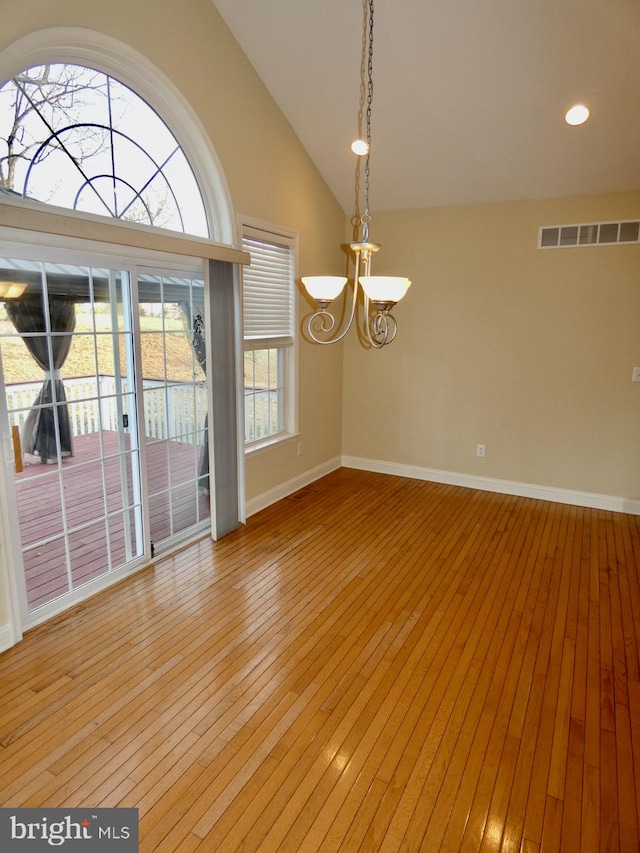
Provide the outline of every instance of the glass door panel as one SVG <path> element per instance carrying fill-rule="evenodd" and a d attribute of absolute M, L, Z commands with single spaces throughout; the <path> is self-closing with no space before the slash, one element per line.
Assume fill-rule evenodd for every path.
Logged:
<path fill-rule="evenodd" d="M 175 537 L 208 525 L 210 511 L 208 493 L 208 448 L 206 438 L 206 366 L 204 336 L 204 281 L 198 278 L 158 275 L 142 275 L 138 277 L 140 334 L 150 528 L 154 550 L 163 549 Z"/>
<path fill-rule="evenodd" d="M 14 473 L 28 609 L 31 613 L 107 575 L 143 553 L 141 486 L 129 273 L 122 271 L 80 266 L 0 259 L 0 276 L 15 287 L 0 294 L 0 340 L 6 408 L 23 469 Z"/>

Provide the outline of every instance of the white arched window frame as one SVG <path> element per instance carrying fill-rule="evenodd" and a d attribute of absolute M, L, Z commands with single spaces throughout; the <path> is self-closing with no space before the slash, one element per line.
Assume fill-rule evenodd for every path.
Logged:
<path fill-rule="evenodd" d="M 172 82 L 142 55 L 126 44 L 103 34 L 88 29 L 63 27 L 37 31 L 21 38 L 0 52 L 0 84 L 29 67 L 51 63 L 71 63 L 97 69 L 112 76 L 131 89 L 153 108 L 175 136 L 192 168 L 201 193 L 212 241 L 226 245 L 237 244 L 234 216 L 229 201 L 230 197 L 221 165 L 200 121 L 185 99 Z"/>

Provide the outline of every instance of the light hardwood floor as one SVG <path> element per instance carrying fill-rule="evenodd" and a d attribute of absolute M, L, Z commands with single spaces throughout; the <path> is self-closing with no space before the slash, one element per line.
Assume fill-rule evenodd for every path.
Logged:
<path fill-rule="evenodd" d="M 640 518 L 342 469 L 250 519 L 247 526 L 216 544 L 199 543 L 28 634 L 23 643 L 0 657 L 0 806 L 138 806 L 142 851 L 447 851 L 627 851 L 637 853 L 639 844 L 640 746 Z"/>

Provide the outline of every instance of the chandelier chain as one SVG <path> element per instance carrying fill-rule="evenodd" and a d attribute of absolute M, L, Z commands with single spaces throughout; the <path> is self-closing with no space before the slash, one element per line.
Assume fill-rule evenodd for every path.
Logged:
<path fill-rule="evenodd" d="M 366 118 L 366 140 L 369 147 L 366 157 L 364 173 L 364 199 L 365 203 L 364 208 L 364 215 L 367 219 L 363 223 L 365 227 L 366 235 L 364 239 L 368 239 L 368 223 L 370 220 L 369 197 L 370 161 L 371 137 L 371 119 L 373 95 L 373 24 L 374 0 L 368 0 L 368 10 L 369 10 L 367 31 L 368 33 L 367 56 L 367 95 Z"/>
<path fill-rule="evenodd" d="M 364 115 L 367 92 L 366 78 L 367 70 L 368 29 L 365 23 L 363 27 L 361 47 L 360 70 L 360 84 L 359 95 L 358 118 L 357 122 L 359 139 L 367 139 L 364 135 Z M 364 21 L 366 22 L 367 18 L 368 0 L 362 0 L 362 12 Z"/>

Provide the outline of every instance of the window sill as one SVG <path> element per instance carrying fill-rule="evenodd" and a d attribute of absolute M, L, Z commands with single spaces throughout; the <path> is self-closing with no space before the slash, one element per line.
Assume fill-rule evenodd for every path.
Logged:
<path fill-rule="evenodd" d="M 257 441 L 245 446 L 245 456 L 253 455 L 262 451 L 271 449 L 284 445 L 293 443 L 299 439 L 301 433 L 279 433 L 279 434 Z"/>

